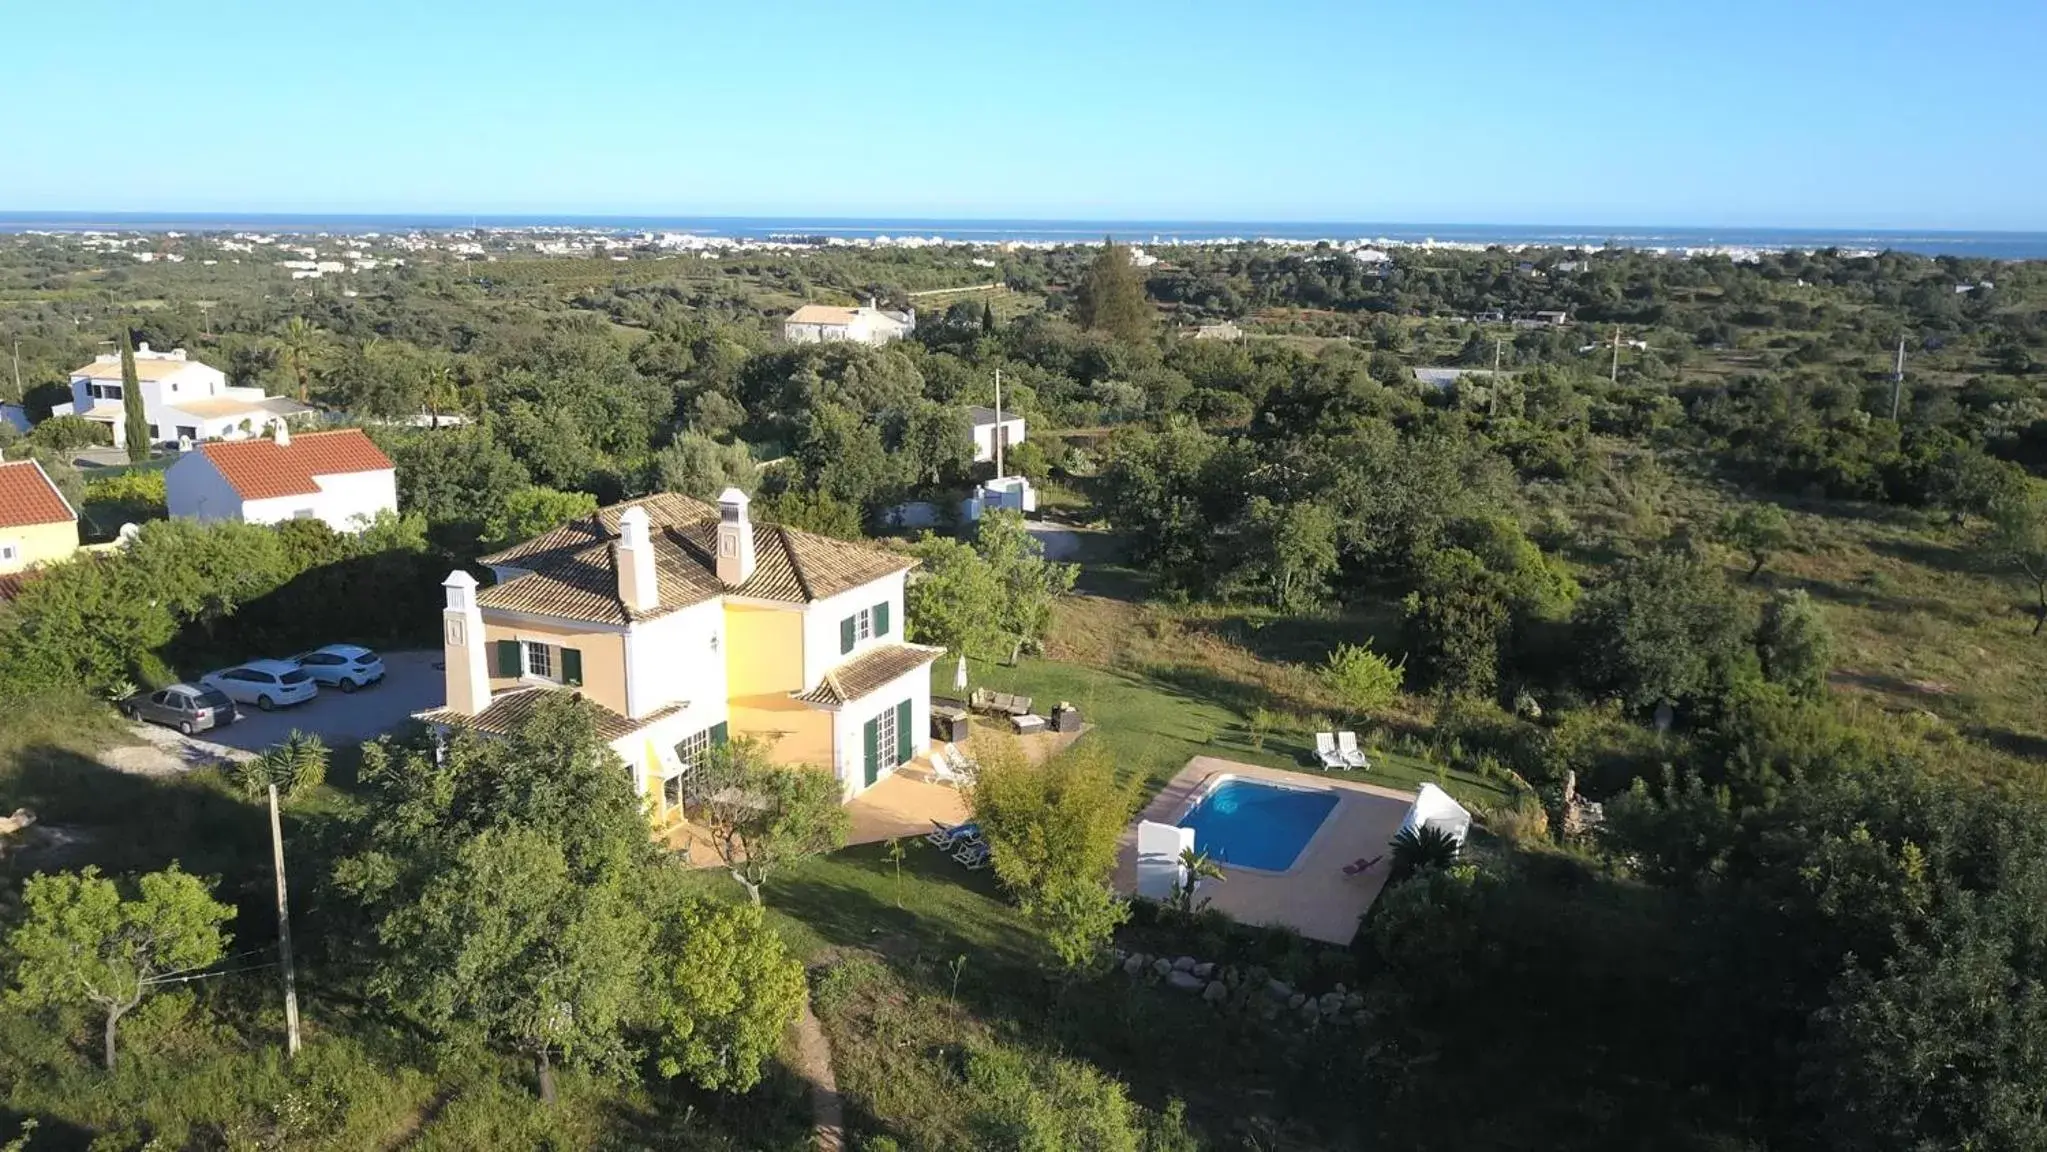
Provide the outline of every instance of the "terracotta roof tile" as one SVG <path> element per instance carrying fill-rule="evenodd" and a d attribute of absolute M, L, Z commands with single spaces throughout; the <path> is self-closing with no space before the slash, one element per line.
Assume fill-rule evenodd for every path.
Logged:
<path fill-rule="evenodd" d="M 718 512 L 713 506 L 681 495 L 660 494 L 602 509 L 520 545 L 483 557 L 481 563 L 524 572 L 481 592 L 479 606 L 600 623 L 621 623 L 658 616 L 727 594 L 799 604 L 837 594 L 914 566 L 915 559 L 879 546 L 846 542 L 772 524 L 754 522 L 756 567 L 748 581 L 729 590 L 716 576 L 715 541 Z M 648 511 L 661 598 L 655 611 L 638 613 L 628 610 L 617 594 L 616 541 L 619 514 L 636 505 Z"/>
<path fill-rule="evenodd" d="M 445 707 L 416 714 L 416 718 L 427 723 L 464 727 L 496 735 L 504 735 L 514 730 L 530 718 L 547 694 L 564 689 L 534 686 L 514 689 L 497 694 L 484 710 L 472 716 L 453 711 Z M 592 710 L 598 735 L 607 742 L 616 741 L 688 707 L 688 703 L 680 703 L 663 708 L 640 720 L 633 720 L 583 697 L 584 703 Z"/>
<path fill-rule="evenodd" d="M 394 468 L 393 464 L 359 429 L 293 435 L 287 445 L 280 445 L 268 437 L 229 442 L 209 442 L 198 448 L 244 500 L 313 494 L 321 490 L 314 476 L 367 472 Z"/>
<path fill-rule="evenodd" d="M 77 515 L 38 463 L 32 460 L 0 462 L 0 528 L 75 521 Z"/>
<path fill-rule="evenodd" d="M 946 651 L 942 648 L 911 644 L 886 644 L 856 656 L 827 671 L 816 687 L 805 693 L 791 693 L 793 699 L 827 708 L 836 708 L 847 702 L 863 698 L 907 673 L 930 664 Z"/>

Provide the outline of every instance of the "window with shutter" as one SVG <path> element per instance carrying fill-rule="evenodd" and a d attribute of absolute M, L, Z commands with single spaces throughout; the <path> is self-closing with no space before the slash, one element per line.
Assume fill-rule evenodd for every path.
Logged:
<path fill-rule="evenodd" d="M 580 650 L 565 647 L 560 649 L 561 664 L 560 669 L 562 683 L 572 686 L 580 686 L 583 681 L 583 675 Z"/>
<path fill-rule="evenodd" d="M 719 722 L 711 727 L 710 732 L 711 742 L 714 746 L 723 745 L 729 742 L 728 727 L 727 722 Z"/>
<path fill-rule="evenodd" d="M 842 655 L 851 652 L 856 642 L 857 618 L 849 616 L 841 621 L 840 634 Z"/>
<path fill-rule="evenodd" d="M 874 634 L 878 637 L 889 635 L 891 622 L 890 615 L 890 604 L 885 601 L 874 606 L 873 610 L 874 628 Z"/>
<path fill-rule="evenodd" d="M 896 720 L 895 729 L 897 745 L 895 752 L 895 764 L 900 765 L 908 763 L 912 756 L 913 734 L 911 723 L 912 705 L 911 700 L 903 700 L 896 708 Z"/>
<path fill-rule="evenodd" d="M 519 678 L 524 673 L 524 656 L 522 646 L 517 640 L 501 640 L 496 642 L 496 673 L 501 678 Z"/>

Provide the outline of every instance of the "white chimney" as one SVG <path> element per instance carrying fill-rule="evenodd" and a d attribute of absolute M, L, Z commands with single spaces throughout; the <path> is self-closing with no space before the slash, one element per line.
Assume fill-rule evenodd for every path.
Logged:
<path fill-rule="evenodd" d="M 617 572 L 619 597 L 628 609 L 635 612 L 652 611 L 659 603 L 659 585 L 651 538 L 649 517 L 644 507 L 635 505 L 620 515 L 617 551 Z"/>
<path fill-rule="evenodd" d="M 720 518 L 717 530 L 716 574 L 726 587 L 736 587 L 746 582 L 755 571 L 756 557 L 754 541 L 747 510 L 750 498 L 736 487 L 728 487 L 719 496 Z"/>
<path fill-rule="evenodd" d="M 287 447 L 291 444 L 290 434 L 287 423 L 284 419 L 280 418 L 272 423 L 272 430 L 275 443 L 280 447 Z"/>
<path fill-rule="evenodd" d="M 490 681 L 487 663 L 487 646 L 477 598 L 477 580 L 467 572 L 457 568 L 442 583 L 446 593 L 444 613 L 444 657 L 446 701 L 450 710 L 465 715 L 476 715 L 490 703 Z"/>

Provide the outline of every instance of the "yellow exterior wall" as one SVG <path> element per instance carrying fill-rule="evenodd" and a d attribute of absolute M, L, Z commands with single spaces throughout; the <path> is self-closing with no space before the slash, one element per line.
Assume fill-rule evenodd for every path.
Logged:
<path fill-rule="evenodd" d="M 741 698 L 772 693 L 801 692 L 808 686 L 803 683 L 803 611 L 727 603 L 725 607 L 725 642 L 728 694 L 735 702 Z"/>
<path fill-rule="evenodd" d="M 504 640 L 532 641 L 576 649 L 581 653 L 584 696 L 622 715 L 628 714 L 626 699 L 626 673 L 623 634 L 608 632 L 576 632 L 557 626 L 504 622 L 485 615 L 486 663 L 491 675 L 490 687 L 493 694 L 518 687 L 522 680 L 498 676 L 495 643 Z"/>
<path fill-rule="evenodd" d="M 0 528 L 0 544 L 13 545 L 20 553 L 14 560 L 0 560 L 0 575 L 15 573 L 41 563 L 53 563 L 70 557 L 79 547 L 78 529 L 75 520 L 53 523 Z"/>
<path fill-rule="evenodd" d="M 735 696 L 729 703 L 729 731 L 733 737 L 749 736 L 769 741 L 772 759 L 779 763 L 805 763 L 829 769 L 833 767 L 833 714 L 791 699 L 784 693 L 766 693 L 743 698 Z"/>

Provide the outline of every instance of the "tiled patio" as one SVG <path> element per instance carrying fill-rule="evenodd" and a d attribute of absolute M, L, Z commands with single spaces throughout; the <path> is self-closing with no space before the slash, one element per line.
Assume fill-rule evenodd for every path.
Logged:
<path fill-rule="evenodd" d="M 852 823 L 846 843 L 850 846 L 884 841 L 895 837 L 928 834 L 936 822 L 952 825 L 966 821 L 971 815 L 962 790 L 933 780 L 929 753 L 896 770 L 846 805 Z M 1091 726 L 1085 726 L 1078 732 L 1046 732 L 1020 737 L 999 733 L 978 735 L 966 745 L 971 755 L 976 741 L 1014 740 L 1028 763 L 1040 763 L 1080 738 Z M 672 851 L 690 848 L 690 863 L 701 868 L 720 863 L 706 831 L 679 819 L 660 830 L 656 837 Z"/>
<path fill-rule="evenodd" d="M 1224 866 L 1225 882 L 1203 888 L 1213 907 L 1242 922 L 1292 928 L 1311 939 L 1345 945 L 1354 937 L 1359 920 L 1383 887 L 1388 869 L 1384 861 L 1361 876 L 1344 876 L 1342 868 L 1356 860 L 1384 854 L 1415 795 L 1365 782 L 1364 771 L 1352 776 L 1319 776 L 1232 762 L 1209 757 L 1194 757 L 1141 812 L 1138 819 L 1175 825 L 1212 777 L 1225 774 L 1250 779 L 1267 779 L 1297 787 L 1325 788 L 1337 794 L 1339 802 L 1319 827 L 1289 871 L 1278 874 Z M 1122 840 L 1115 882 L 1119 892 L 1132 893 L 1136 886 L 1136 826 L 1134 821 Z"/>

